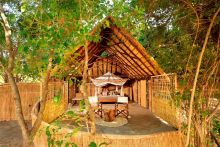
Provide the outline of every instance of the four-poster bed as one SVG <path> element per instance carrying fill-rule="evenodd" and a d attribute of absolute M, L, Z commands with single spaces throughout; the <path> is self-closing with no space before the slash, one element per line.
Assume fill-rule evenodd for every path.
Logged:
<path fill-rule="evenodd" d="M 95 86 L 95 96 L 89 97 L 89 99 L 90 103 L 94 103 L 94 101 L 97 102 L 98 108 L 98 109 L 94 111 L 99 113 L 96 114 L 99 114 L 101 118 L 103 109 L 102 105 L 105 104 L 114 104 L 115 106 L 115 116 L 119 116 L 117 115 L 122 114 L 127 118 L 128 116 L 128 97 L 125 97 L 124 94 L 123 90 L 123 86 L 126 82 L 129 79 L 124 79 L 109 72 L 108 72 L 105 74 L 95 79 L 91 79 L 91 80 Z M 111 91 L 109 92 L 107 88 L 110 85 L 114 85 L 115 87 L 115 91 Z M 119 105 L 123 105 L 125 107 L 119 107 Z M 118 89 L 120 86 L 120 92 L 119 94 Z"/>

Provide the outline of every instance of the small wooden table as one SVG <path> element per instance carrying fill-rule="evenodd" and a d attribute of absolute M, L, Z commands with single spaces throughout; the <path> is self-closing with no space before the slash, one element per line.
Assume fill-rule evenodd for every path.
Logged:
<path fill-rule="evenodd" d="M 98 98 L 98 102 L 103 103 L 117 103 L 118 97 L 119 96 L 99 96 Z"/>
<path fill-rule="evenodd" d="M 102 105 L 105 104 L 115 104 L 115 112 L 117 112 L 116 104 L 118 99 L 118 96 L 98 96 L 98 100 L 101 110 L 101 119 L 102 117 L 102 113 L 103 109 L 102 111 Z M 116 114 L 115 115 L 116 117 Z"/>

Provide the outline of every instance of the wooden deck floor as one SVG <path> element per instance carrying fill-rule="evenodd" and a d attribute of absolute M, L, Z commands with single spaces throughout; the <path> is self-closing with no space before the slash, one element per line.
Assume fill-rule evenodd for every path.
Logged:
<path fill-rule="evenodd" d="M 101 134 L 118 135 L 147 135 L 151 134 L 164 132 L 171 131 L 176 131 L 176 129 L 168 124 L 164 122 L 155 116 L 155 115 L 145 108 L 142 107 L 135 103 L 129 103 L 129 111 L 131 118 L 128 119 L 128 123 L 126 125 L 119 127 L 114 128 L 97 125 L 96 124 L 97 130 L 97 134 Z"/>

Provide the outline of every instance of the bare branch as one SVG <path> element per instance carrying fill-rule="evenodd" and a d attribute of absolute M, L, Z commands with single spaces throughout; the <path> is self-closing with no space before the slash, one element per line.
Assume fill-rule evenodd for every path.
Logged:
<path fill-rule="evenodd" d="M 0 61 L 0 66 L 3 70 L 4 72 L 5 68 L 1 60 Z"/>
<path fill-rule="evenodd" d="M 220 143 L 219 142 L 213 133 L 210 131 L 210 134 L 211 136 L 214 140 L 218 147 L 220 146 Z"/>
<path fill-rule="evenodd" d="M 196 34 L 193 41 L 192 48 L 189 55 L 186 65 L 185 73 L 184 73 L 184 77 L 187 77 L 185 75 L 186 75 L 188 67 L 189 62 L 191 58 L 193 50 L 195 46 L 195 43 L 197 39 L 200 26 L 200 19 L 196 10 L 192 5 L 191 3 L 184 0 L 180 0 L 185 4 L 191 9 L 193 9 L 191 10 L 195 13 L 197 22 L 196 33 Z"/>
<path fill-rule="evenodd" d="M 220 99 L 214 110 L 213 111 L 205 121 L 208 122 L 209 122 L 212 117 L 217 113 L 220 108 Z"/>
<path fill-rule="evenodd" d="M 3 26 L 5 31 L 6 43 L 8 42 L 9 43 L 7 44 L 9 48 L 7 49 L 11 49 L 10 46 L 11 48 L 11 44 L 9 42 L 11 39 L 10 40 L 11 35 L 11 31 L 9 23 L 6 16 L 5 15 L 4 10 L 2 6 L 0 6 L 0 14 L 3 22 L 1 22 L 2 26 Z"/>
<path fill-rule="evenodd" d="M 215 108 L 205 120 L 207 122 L 209 122 L 213 116 L 217 113 L 220 107 L 220 99 L 218 103 L 215 107 Z M 211 88 L 213 88 L 214 82 L 213 83 Z M 211 94 L 210 92 L 209 99 L 210 99 Z M 218 62 L 217 64 L 219 65 Z M 218 69 L 217 70 L 218 72 Z"/>
<path fill-rule="evenodd" d="M 6 48 L 8 50 L 9 54 L 9 58 L 8 69 L 6 70 L 12 71 L 12 70 L 14 66 L 14 56 L 15 58 L 12 46 L 11 35 L 11 31 L 9 23 L 7 18 L 4 12 L 4 10 L 2 6 L 0 4 L 0 13 L 3 23 L 2 21 L 5 32 Z"/>
<path fill-rule="evenodd" d="M 220 6 L 214 14 L 208 29 L 206 34 L 204 43 L 203 44 L 202 50 L 200 54 L 197 66 L 196 73 L 194 80 L 193 87 L 190 100 L 190 104 L 189 115 L 188 120 L 187 137 L 185 146 L 188 147 L 189 143 L 190 134 L 191 124 L 191 119 L 193 111 L 193 105 L 195 93 L 196 88 L 197 84 L 198 77 L 200 69 L 200 68 L 202 61 L 205 50 L 208 42 L 209 36 L 211 32 L 212 27 L 218 14 L 220 11 Z"/>

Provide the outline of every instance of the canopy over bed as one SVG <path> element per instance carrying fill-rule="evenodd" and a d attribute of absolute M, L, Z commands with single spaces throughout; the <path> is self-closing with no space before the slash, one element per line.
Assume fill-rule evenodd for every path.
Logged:
<path fill-rule="evenodd" d="M 100 87 L 103 87 L 109 84 L 115 85 L 116 87 L 116 92 L 118 92 L 118 86 L 122 87 L 121 88 L 120 96 L 121 94 L 121 96 L 125 95 L 123 93 L 123 86 L 126 82 L 129 79 L 124 79 L 120 77 L 113 74 L 114 73 L 107 72 L 107 73 L 95 79 L 91 79 L 91 80 L 95 86 L 95 95 L 100 94 Z M 107 94 L 108 92 L 106 91 L 102 91 L 101 93 L 106 96 L 109 94 Z M 116 95 L 113 93 L 111 94 L 109 95 Z M 97 88 L 98 86 L 98 90 Z"/>
<path fill-rule="evenodd" d="M 107 72 L 107 73 L 95 79 L 91 79 L 95 86 L 100 87 L 106 86 L 106 85 L 110 84 L 118 86 L 122 86 L 126 83 L 127 79 L 124 79 L 120 77 L 113 74 L 114 73 Z"/>

